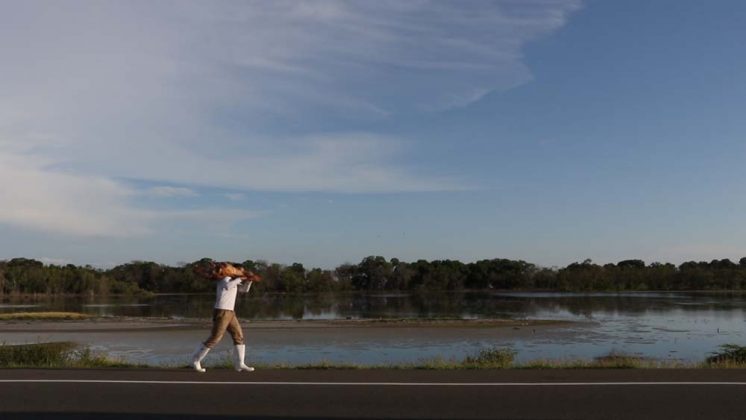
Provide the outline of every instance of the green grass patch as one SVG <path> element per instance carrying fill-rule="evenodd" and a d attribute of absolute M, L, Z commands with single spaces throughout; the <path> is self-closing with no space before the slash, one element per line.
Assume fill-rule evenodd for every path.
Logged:
<path fill-rule="evenodd" d="M 15 345 L 0 345 L 0 368 L 91 368 L 114 367 L 146 367 L 142 365 L 137 365 L 111 359 L 103 355 L 93 353 L 89 348 L 80 348 L 76 343 L 68 342 L 52 342 L 46 343 Z"/>
<path fill-rule="evenodd" d="M 276 369 L 309 370 L 357 370 L 372 369 L 417 370 L 522 369 L 632 369 L 681 368 L 746 368 L 746 347 L 733 344 L 726 344 L 704 362 L 698 363 L 687 363 L 671 360 L 659 360 L 615 352 L 588 360 L 535 360 L 519 364 L 515 362 L 516 352 L 510 348 L 496 347 L 484 349 L 461 360 L 437 358 L 427 359 L 412 363 L 367 365 L 326 361 L 297 365 L 285 363 L 253 364 L 257 369 L 264 370 Z M 112 359 L 71 342 L 53 342 L 47 343 L 16 345 L 0 345 L 0 368 L 145 368 L 150 366 L 130 363 Z M 233 369 L 232 352 L 226 352 L 213 364 L 207 363 L 208 369 Z"/>
<path fill-rule="evenodd" d="M 638 356 L 614 352 L 612 352 L 606 355 L 594 358 L 591 367 L 597 368 L 618 369 L 631 369 L 649 367 L 649 363 L 655 362 L 651 359 Z"/>
<path fill-rule="evenodd" d="M 336 363 L 328 361 L 321 361 L 316 363 L 303 364 L 299 365 L 280 364 L 264 365 L 256 365 L 257 369 L 283 369 L 306 370 L 360 370 L 369 368 L 364 365 L 345 363 Z M 376 368 L 374 365 L 370 368 Z M 230 368 L 233 368 L 232 364 Z"/>
<path fill-rule="evenodd" d="M 306 369 L 323 370 L 346 370 L 373 369 L 383 367 L 383 366 L 366 365 L 356 364 L 340 363 L 328 361 L 321 361 L 313 363 L 303 364 L 277 363 L 265 363 L 253 364 L 248 360 L 246 364 L 262 370 L 270 369 L 289 370 L 302 370 Z M 219 369 L 234 369 L 234 360 L 232 350 L 219 355 L 219 360 L 212 362 L 202 363 L 206 368 Z M 186 367 L 192 368 L 190 364 Z"/>
<path fill-rule="evenodd" d="M 462 361 L 458 361 L 454 359 L 447 359 L 440 357 L 436 357 L 434 358 L 426 359 L 416 363 L 392 366 L 389 368 L 398 369 L 432 370 L 455 370 L 463 368 Z"/>
<path fill-rule="evenodd" d="M 82 320 L 91 318 L 91 315 L 74 312 L 19 312 L 17 313 L 0 313 L 0 320 Z"/>
<path fill-rule="evenodd" d="M 721 346 L 719 351 L 714 353 L 705 360 L 705 365 L 709 367 L 724 368 L 741 368 L 746 367 L 746 346 L 742 346 L 734 344 L 726 344 Z"/>
<path fill-rule="evenodd" d="M 68 342 L 56 342 L 54 343 L 20 345 L 6 345 L 0 346 L 0 367 L 57 367 L 66 365 L 72 360 L 74 351 L 77 347 L 74 343 Z"/>
<path fill-rule="evenodd" d="M 438 357 L 429 359 L 425 359 L 418 362 L 397 364 L 365 364 L 341 363 L 326 361 L 297 365 L 284 363 L 264 364 L 253 364 L 258 369 L 286 369 L 301 370 L 305 369 L 324 370 L 355 370 L 376 369 L 399 370 L 453 370 L 476 369 L 504 369 L 512 367 L 516 353 L 513 349 L 506 348 L 491 348 L 482 350 L 476 354 L 465 358 L 464 360 L 446 359 Z M 212 366 L 215 368 L 233 368 L 233 362 L 229 355 Z"/>
<path fill-rule="evenodd" d="M 324 361 L 317 363 L 298 365 L 285 364 L 281 363 L 275 364 L 255 365 L 259 369 L 319 369 L 323 370 L 340 369 L 347 370 L 356 369 L 431 370 L 469 370 L 492 369 L 643 369 L 666 368 L 685 368 L 704 367 L 700 364 L 688 364 L 672 360 L 664 361 L 637 356 L 614 352 L 588 360 L 535 360 L 519 364 L 515 362 L 516 352 L 510 348 L 493 347 L 481 350 L 477 353 L 466 357 L 462 360 L 439 358 L 425 359 L 414 363 L 367 365 L 361 364 L 342 364 Z M 215 367 L 226 368 L 232 367 L 232 363 L 226 362 Z"/>
<path fill-rule="evenodd" d="M 694 365 L 672 360 L 664 361 L 636 356 L 616 353 L 611 353 L 607 355 L 598 357 L 591 360 L 547 360 L 543 359 L 533 360 L 517 366 L 515 368 L 524 369 L 645 369 L 668 368 L 688 368 L 697 367 Z"/>
<path fill-rule="evenodd" d="M 343 370 L 383 369 L 396 370 L 469 370 L 492 369 L 643 369 L 666 368 L 683 368 L 704 367 L 700 364 L 688 364 L 674 360 L 664 361 L 616 352 L 611 353 L 588 360 L 577 359 L 573 360 L 535 360 L 519 364 L 515 362 L 516 351 L 510 348 L 494 347 L 481 350 L 475 354 L 467 356 L 463 360 L 436 358 L 426 359 L 413 363 L 391 364 L 378 364 L 374 365 L 341 363 L 323 361 L 315 363 L 296 365 L 284 363 L 264 364 L 253 365 L 258 369 L 298 369 Z M 216 363 L 213 368 L 234 368 L 231 356 L 226 356 L 223 360 Z"/>
<path fill-rule="evenodd" d="M 491 348 L 481 350 L 477 355 L 466 357 L 462 363 L 464 368 L 479 369 L 503 369 L 511 367 L 513 365 L 516 353 L 513 349 L 507 348 Z"/>
<path fill-rule="evenodd" d="M 464 360 L 458 360 L 438 358 L 426 359 L 419 362 L 408 364 L 386 365 L 387 364 L 375 365 L 339 364 L 324 362 L 291 367 L 295 369 L 401 369 L 426 370 L 449 370 L 472 369 L 503 369 L 510 368 L 513 364 L 516 352 L 509 348 L 490 348 L 479 351 L 476 355 L 467 356 Z"/>

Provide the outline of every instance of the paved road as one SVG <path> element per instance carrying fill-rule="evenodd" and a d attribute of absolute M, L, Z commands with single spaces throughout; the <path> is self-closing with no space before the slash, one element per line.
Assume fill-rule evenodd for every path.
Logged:
<path fill-rule="evenodd" d="M 0 369 L 0 419 L 62 418 L 66 419 L 179 418 L 218 419 L 236 418 L 261 419 L 350 419 L 354 418 L 447 419 L 740 419 L 746 418 L 746 370 L 587 370 L 425 371 L 383 370 L 352 371 L 295 370 L 242 373 L 213 370 L 201 375 L 185 370 L 28 370 Z"/>

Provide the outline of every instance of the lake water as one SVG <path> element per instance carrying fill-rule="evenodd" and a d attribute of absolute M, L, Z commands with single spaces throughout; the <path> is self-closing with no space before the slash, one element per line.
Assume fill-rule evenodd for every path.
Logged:
<path fill-rule="evenodd" d="M 241 297 L 236 305 L 240 319 L 267 320 L 279 319 L 492 318 L 548 319 L 575 321 L 580 323 L 527 335 L 502 334 L 496 329 L 421 334 L 415 329 L 403 335 L 371 330 L 347 334 L 332 332 L 297 335 L 268 331 L 247 332 L 255 361 L 299 363 L 326 361 L 374 364 L 410 362 L 436 357 L 460 359 L 483 348 L 495 346 L 511 347 L 518 352 L 518 360 L 592 358 L 614 351 L 670 360 L 700 361 L 724 343 L 744 344 L 746 296 L 740 294 L 672 293 L 603 293 L 583 294 L 561 293 L 442 293 L 423 295 L 389 294 L 356 294 L 313 296 L 290 296 L 276 295 Z M 0 301 L 0 312 L 39 310 L 77 311 L 103 316 L 190 318 L 209 318 L 214 295 L 161 295 L 151 298 L 123 298 L 119 297 L 88 299 L 77 298 Z M 170 333 L 131 333 L 110 336 L 76 335 L 78 340 L 128 360 L 154 363 L 184 360 L 185 347 L 204 339 L 205 331 L 175 331 Z M 35 340 L 64 339 L 64 334 L 47 334 Z M 2 342 L 18 341 L 19 337 L 3 333 Z M 229 348 L 230 341 L 227 337 L 221 344 L 223 351 Z"/>

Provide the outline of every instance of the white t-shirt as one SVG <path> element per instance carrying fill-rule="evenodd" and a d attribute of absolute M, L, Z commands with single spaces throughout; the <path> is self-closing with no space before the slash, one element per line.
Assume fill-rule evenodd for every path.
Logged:
<path fill-rule="evenodd" d="M 221 280 L 217 281 L 216 292 L 216 298 L 215 309 L 234 310 L 237 293 L 238 289 L 236 288 L 241 284 L 241 279 L 231 279 L 231 277 L 225 277 Z"/>

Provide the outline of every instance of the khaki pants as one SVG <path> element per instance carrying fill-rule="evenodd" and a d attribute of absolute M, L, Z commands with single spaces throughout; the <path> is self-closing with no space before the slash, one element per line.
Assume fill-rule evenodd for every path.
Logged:
<path fill-rule="evenodd" d="M 204 345 L 209 348 L 213 348 L 222 338 L 226 331 L 229 332 L 235 345 L 239 345 L 244 344 L 244 338 L 241 327 L 235 314 L 235 312 L 230 310 L 214 309 L 213 316 L 213 324 L 210 337 L 204 342 Z"/>

